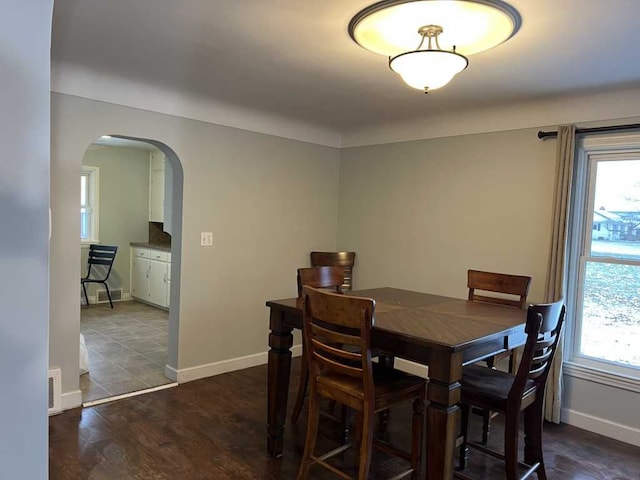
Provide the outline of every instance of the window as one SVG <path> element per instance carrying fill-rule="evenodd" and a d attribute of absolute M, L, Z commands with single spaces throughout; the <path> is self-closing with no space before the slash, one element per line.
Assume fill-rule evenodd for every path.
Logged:
<path fill-rule="evenodd" d="M 80 202 L 80 235 L 81 243 L 96 243 L 99 241 L 98 222 L 99 176 L 99 167 L 82 166 L 80 180 L 81 189 Z"/>
<path fill-rule="evenodd" d="M 572 235 L 570 247 L 568 303 L 575 316 L 567 339 L 570 344 L 569 366 L 601 372 L 612 377 L 627 379 L 640 389 L 640 238 L 638 234 L 640 223 L 640 134 L 585 138 L 579 146 L 576 159 L 576 174 L 574 186 Z"/>

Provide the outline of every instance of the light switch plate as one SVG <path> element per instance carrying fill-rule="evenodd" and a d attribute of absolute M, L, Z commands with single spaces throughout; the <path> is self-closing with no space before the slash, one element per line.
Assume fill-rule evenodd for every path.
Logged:
<path fill-rule="evenodd" d="M 201 232 L 201 246 L 209 247 L 213 246 L 213 236 L 212 232 Z"/>

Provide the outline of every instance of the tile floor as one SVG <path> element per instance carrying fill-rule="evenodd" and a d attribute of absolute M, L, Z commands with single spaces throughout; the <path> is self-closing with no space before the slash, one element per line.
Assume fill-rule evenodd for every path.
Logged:
<path fill-rule="evenodd" d="M 173 382 L 164 375 L 164 369 L 167 359 L 167 340 L 168 312 L 136 301 L 114 302 L 114 309 L 101 304 L 81 307 L 81 331 L 84 335 L 89 357 L 89 372 L 80 376 L 80 385 L 83 403 Z"/>

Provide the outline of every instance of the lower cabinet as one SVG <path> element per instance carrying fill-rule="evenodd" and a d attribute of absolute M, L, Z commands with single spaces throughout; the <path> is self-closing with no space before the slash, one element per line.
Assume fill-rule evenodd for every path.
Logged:
<path fill-rule="evenodd" d="M 131 247 L 131 295 L 135 298 L 165 308 L 169 308 L 170 284 L 170 253 L 163 251 L 146 248 Z"/>

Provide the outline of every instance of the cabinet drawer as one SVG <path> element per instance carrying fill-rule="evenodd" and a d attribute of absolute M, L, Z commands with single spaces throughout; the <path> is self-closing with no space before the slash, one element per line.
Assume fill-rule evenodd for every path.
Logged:
<path fill-rule="evenodd" d="M 145 248 L 134 247 L 132 248 L 133 256 L 135 257 L 146 258 L 150 258 L 151 251 L 150 250 Z"/>
<path fill-rule="evenodd" d="M 153 250 L 153 249 L 149 252 L 150 256 L 149 259 L 166 262 L 170 260 L 170 253 L 168 252 L 157 250 Z"/>

